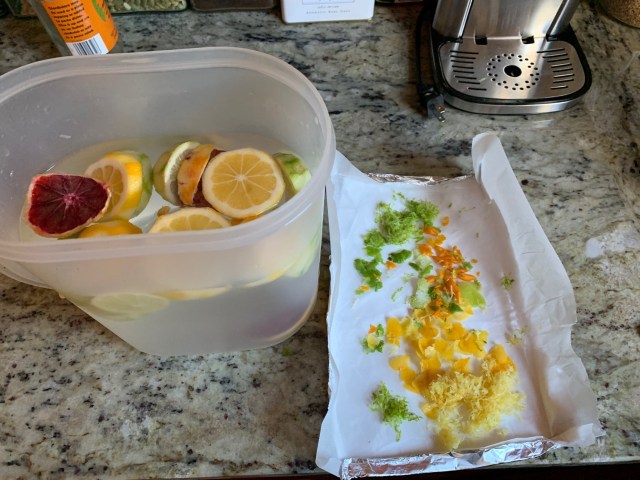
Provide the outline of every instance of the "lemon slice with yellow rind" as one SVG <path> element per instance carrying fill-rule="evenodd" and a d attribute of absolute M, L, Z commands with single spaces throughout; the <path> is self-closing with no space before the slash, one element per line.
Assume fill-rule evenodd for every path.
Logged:
<path fill-rule="evenodd" d="M 252 148 L 243 148 L 220 153 L 210 160 L 202 176 L 202 193 L 207 202 L 218 211 L 229 217 L 239 219 L 256 216 L 276 206 L 282 198 L 285 190 L 285 182 L 279 166 L 271 155 L 263 151 Z"/>
<path fill-rule="evenodd" d="M 139 234 L 143 233 L 142 229 L 126 220 L 113 220 L 105 222 L 95 223 L 82 230 L 78 236 L 80 238 L 86 238 L 125 235 L 134 234 Z"/>
<path fill-rule="evenodd" d="M 215 229 L 228 227 L 230 224 L 226 218 L 212 208 L 204 207 L 185 207 L 173 212 L 159 216 L 148 232 L 151 233 L 161 233 L 186 231 Z"/>
<path fill-rule="evenodd" d="M 152 193 L 151 167 L 149 159 L 145 154 L 131 150 L 123 150 L 109 153 L 96 162 L 92 164 L 86 169 L 85 175 L 108 184 L 111 194 L 110 203 L 102 221 L 117 219 L 127 220 L 137 216 L 146 206 Z"/>

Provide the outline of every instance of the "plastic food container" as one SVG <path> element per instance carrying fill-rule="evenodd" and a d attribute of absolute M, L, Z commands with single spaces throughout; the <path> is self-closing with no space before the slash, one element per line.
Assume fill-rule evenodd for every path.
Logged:
<path fill-rule="evenodd" d="M 269 346 L 287 339 L 305 322 L 313 308 L 317 291 L 325 187 L 335 155 L 335 137 L 327 110 L 315 87 L 298 70 L 271 56 L 242 48 L 210 48 L 110 55 L 97 57 L 67 57 L 37 62 L 0 76 L 0 268 L 0 272 L 22 282 L 54 289 L 137 349 L 156 355 L 183 355 L 242 350 Z M 313 174 L 309 183 L 282 206 L 251 222 L 220 230 L 60 240 L 29 237 L 20 216 L 30 178 L 72 158 L 96 158 L 119 147 L 139 149 L 155 160 L 166 147 L 188 139 L 218 143 L 224 148 L 251 146 L 268 150 L 285 147 L 301 156 Z"/>

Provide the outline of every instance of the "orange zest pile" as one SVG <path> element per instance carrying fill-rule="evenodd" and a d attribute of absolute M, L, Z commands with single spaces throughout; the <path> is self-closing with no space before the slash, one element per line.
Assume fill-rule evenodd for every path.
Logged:
<path fill-rule="evenodd" d="M 444 451 L 456 450 L 465 439 L 476 439 L 497 429 L 503 424 L 504 417 L 516 414 L 523 409 L 524 396 L 516 390 L 519 381 L 515 364 L 501 344 L 494 343 L 489 349 L 489 331 L 467 328 L 462 323 L 474 313 L 474 309 L 484 309 L 485 304 L 478 278 L 481 272 L 474 271 L 477 260 L 466 261 L 458 246 L 446 246 L 446 238 L 441 229 L 429 224 L 422 227 L 423 238 L 415 245 L 415 255 L 428 258 L 431 264 L 430 268 L 421 268 L 417 276 L 414 293 L 409 300 L 410 307 L 409 314 L 405 318 L 389 317 L 384 325 L 371 326 L 362 342 L 366 352 L 382 352 L 385 343 L 394 354 L 389 359 L 389 366 L 397 372 L 405 390 L 423 397 L 422 412 L 434 424 L 438 447 Z M 441 227 L 449 225 L 449 217 L 441 219 Z"/>

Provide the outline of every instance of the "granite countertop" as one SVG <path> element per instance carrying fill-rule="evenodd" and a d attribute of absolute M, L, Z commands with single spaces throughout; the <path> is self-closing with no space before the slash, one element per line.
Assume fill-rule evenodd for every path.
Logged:
<path fill-rule="evenodd" d="M 474 134 L 491 131 L 498 135 L 536 215 L 569 274 L 577 299 L 578 321 L 572 332 L 572 345 L 586 367 L 606 435 L 586 449 L 560 449 L 524 464 L 609 463 L 640 459 L 640 155 L 640 31 L 608 19 L 591 2 L 583 1 L 572 22 L 593 70 L 593 86 L 580 105 L 560 113 L 509 117 L 470 114 L 449 107 L 444 124 L 425 119 L 416 104 L 413 38 L 418 4 L 377 8 L 371 22 L 285 25 L 276 11 L 150 14 L 116 16 L 125 52 L 207 46 L 240 46 L 270 53 L 294 65 L 316 85 L 326 103 L 336 130 L 338 149 L 364 172 L 452 176 L 471 173 L 470 145 Z M 328 403 L 326 321 L 329 284 L 329 235 L 325 224 L 318 299 L 311 317 L 301 330 L 279 346 L 236 353 L 164 358 L 139 353 L 52 291 L 29 286 L 0 275 L 0 478 L 155 478 L 303 473 L 318 472 L 314 462 L 320 426 Z M 36 19 L 0 18 L 0 73 L 58 54 Z"/>

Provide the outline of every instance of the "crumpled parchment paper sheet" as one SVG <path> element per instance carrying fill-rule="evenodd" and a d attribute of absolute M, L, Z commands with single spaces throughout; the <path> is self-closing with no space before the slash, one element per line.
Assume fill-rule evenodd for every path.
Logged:
<path fill-rule="evenodd" d="M 321 430 L 316 459 L 318 466 L 335 475 L 347 478 L 453 470 L 514 461 L 534 457 L 561 446 L 588 446 L 604 433 L 597 418 L 596 404 L 583 364 L 571 347 L 571 329 L 577 318 L 573 290 L 563 266 L 537 220 L 520 187 L 498 138 L 492 134 L 480 134 L 473 139 L 472 154 L 475 175 L 436 183 L 397 179 L 375 180 L 358 170 L 338 152 L 327 194 L 331 247 L 331 293 L 328 318 L 330 404 Z M 397 373 L 388 366 L 389 354 L 365 354 L 360 343 L 370 324 L 384 323 L 389 316 L 405 316 L 409 311 L 406 300 L 412 289 L 402 278 L 407 272 L 400 268 L 385 276 L 383 290 L 358 296 L 354 293 L 362 281 L 353 266 L 354 259 L 364 257 L 362 236 L 375 227 L 375 207 L 380 202 L 390 202 L 398 191 L 410 198 L 433 201 L 451 221 L 444 231 L 450 244 L 458 245 L 466 259 L 476 258 L 487 307 L 464 321 L 465 328 L 480 328 L 489 331 L 489 342 L 502 343 L 517 366 L 520 380 L 518 389 L 526 395 L 524 412 L 516 417 L 505 417 L 501 429 L 483 438 L 463 441 L 458 452 L 440 451 L 430 421 L 420 414 L 421 396 L 404 390 Z M 401 440 L 396 442 L 394 429 L 382 423 L 378 413 L 369 408 L 371 394 L 383 381 L 394 394 L 401 394 L 408 399 L 410 410 L 421 415 L 422 420 L 403 423 Z M 511 288 L 505 289 L 500 282 L 505 275 L 515 280 Z M 393 302 L 391 293 L 401 288 L 403 292 Z M 509 342 L 515 335 L 520 342 Z"/>

